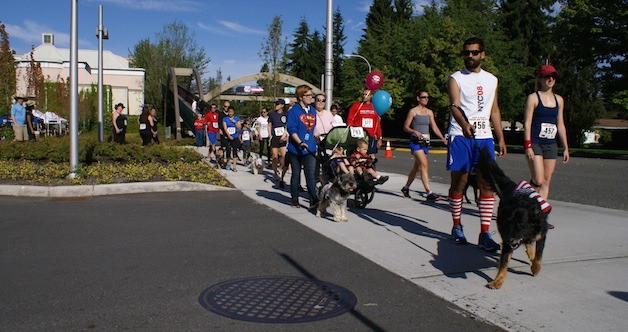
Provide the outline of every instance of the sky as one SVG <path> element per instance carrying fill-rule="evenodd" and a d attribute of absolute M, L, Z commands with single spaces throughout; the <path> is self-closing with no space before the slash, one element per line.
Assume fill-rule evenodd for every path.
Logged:
<path fill-rule="evenodd" d="M 186 24 L 194 35 L 199 46 L 204 48 L 211 61 L 206 70 L 206 76 L 215 76 L 218 69 L 222 70 L 223 78 L 234 78 L 259 72 L 262 62 L 258 55 L 261 45 L 268 36 L 268 27 L 275 16 L 280 16 L 283 21 L 283 35 L 290 41 L 301 19 L 305 18 L 311 30 L 319 30 L 322 34 L 326 20 L 327 0 L 106 0 L 78 0 L 78 28 L 79 48 L 96 50 L 98 46 L 96 35 L 98 20 L 98 6 L 103 4 L 103 23 L 109 34 L 109 39 L 103 42 L 103 48 L 125 58 L 139 41 L 148 38 L 155 40 L 155 34 L 161 32 L 164 26 L 175 21 Z M 29 52 L 31 47 L 40 45 L 42 32 L 52 32 L 55 36 L 55 47 L 70 48 L 70 16 L 72 0 L 0 0 L 0 21 L 4 23 L 9 36 L 11 47 L 20 55 Z M 354 53 L 365 26 L 365 20 L 372 0 L 333 0 L 333 9 L 339 8 L 343 16 L 346 36 L 345 53 Z M 415 13 L 421 11 L 421 6 L 429 1 L 417 0 L 415 4 Z"/>

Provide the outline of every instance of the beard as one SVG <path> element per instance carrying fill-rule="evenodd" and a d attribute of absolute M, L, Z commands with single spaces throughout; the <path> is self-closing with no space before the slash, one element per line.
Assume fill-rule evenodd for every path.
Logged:
<path fill-rule="evenodd" d="M 481 63 L 481 59 L 475 59 L 470 57 L 465 59 L 465 68 L 467 68 L 469 70 L 473 70 L 479 67 Z"/>

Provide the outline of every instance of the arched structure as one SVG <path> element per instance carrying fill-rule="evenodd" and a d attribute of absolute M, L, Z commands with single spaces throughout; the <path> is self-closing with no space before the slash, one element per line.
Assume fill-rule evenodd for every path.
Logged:
<path fill-rule="evenodd" d="M 221 99 L 227 99 L 231 100 L 235 99 L 242 100 L 244 99 L 249 100 L 259 100 L 274 101 L 275 97 L 269 96 L 264 96 L 256 95 L 252 96 L 234 95 L 222 95 L 223 92 L 229 89 L 247 82 L 272 79 L 272 74 L 268 72 L 261 72 L 263 73 L 252 74 L 244 76 L 231 80 L 207 93 L 208 94 L 203 95 L 203 100 L 207 101 L 207 102 L 217 97 Z M 280 82 L 296 86 L 304 84 L 310 86 L 315 94 L 324 93 L 321 89 L 306 81 L 290 75 L 280 73 L 278 76 Z M 294 96 L 276 96 L 280 98 L 294 98 Z"/>

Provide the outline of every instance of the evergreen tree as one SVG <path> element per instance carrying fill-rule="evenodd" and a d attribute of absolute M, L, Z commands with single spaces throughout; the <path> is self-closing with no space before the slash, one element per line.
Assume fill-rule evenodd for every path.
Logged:
<path fill-rule="evenodd" d="M 287 72 L 291 75 L 306 80 L 308 63 L 312 55 L 309 52 L 308 48 L 311 44 L 310 38 L 309 26 L 304 17 L 302 17 L 296 30 L 293 36 L 293 42 L 289 44 L 289 51 L 286 57 L 287 61 Z"/>
<path fill-rule="evenodd" d="M 10 109 L 13 102 L 12 97 L 16 91 L 16 72 L 14 58 L 10 46 L 9 36 L 5 29 L 5 25 L 0 22 L 0 109 L 3 114 Z"/>
<path fill-rule="evenodd" d="M 333 84 L 334 97 L 337 99 L 339 98 L 335 95 L 341 91 L 343 85 L 343 81 L 341 79 L 341 69 L 343 65 L 344 46 L 346 43 L 346 37 L 344 33 L 344 20 L 341 13 L 338 7 L 333 14 L 333 61 L 334 65 L 333 72 L 334 79 Z"/>

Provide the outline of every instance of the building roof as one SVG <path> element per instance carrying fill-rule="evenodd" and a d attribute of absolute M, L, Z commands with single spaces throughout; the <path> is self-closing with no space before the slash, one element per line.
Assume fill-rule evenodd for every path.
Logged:
<path fill-rule="evenodd" d="M 606 129 L 628 129 L 628 120 L 622 119 L 597 119 L 594 124 L 593 128 Z"/>
<path fill-rule="evenodd" d="M 70 49 L 64 48 L 58 48 L 51 44 L 41 44 L 32 51 L 33 53 L 34 60 L 38 62 L 45 62 L 62 63 L 70 61 Z M 129 61 L 127 58 L 119 56 L 111 52 L 112 51 L 103 50 L 103 69 L 129 69 Z M 78 49 L 78 61 L 87 63 L 91 69 L 98 68 L 98 50 L 86 50 Z M 17 62 L 28 62 L 31 58 L 31 52 L 27 52 L 21 56 L 16 56 L 15 58 Z"/>

